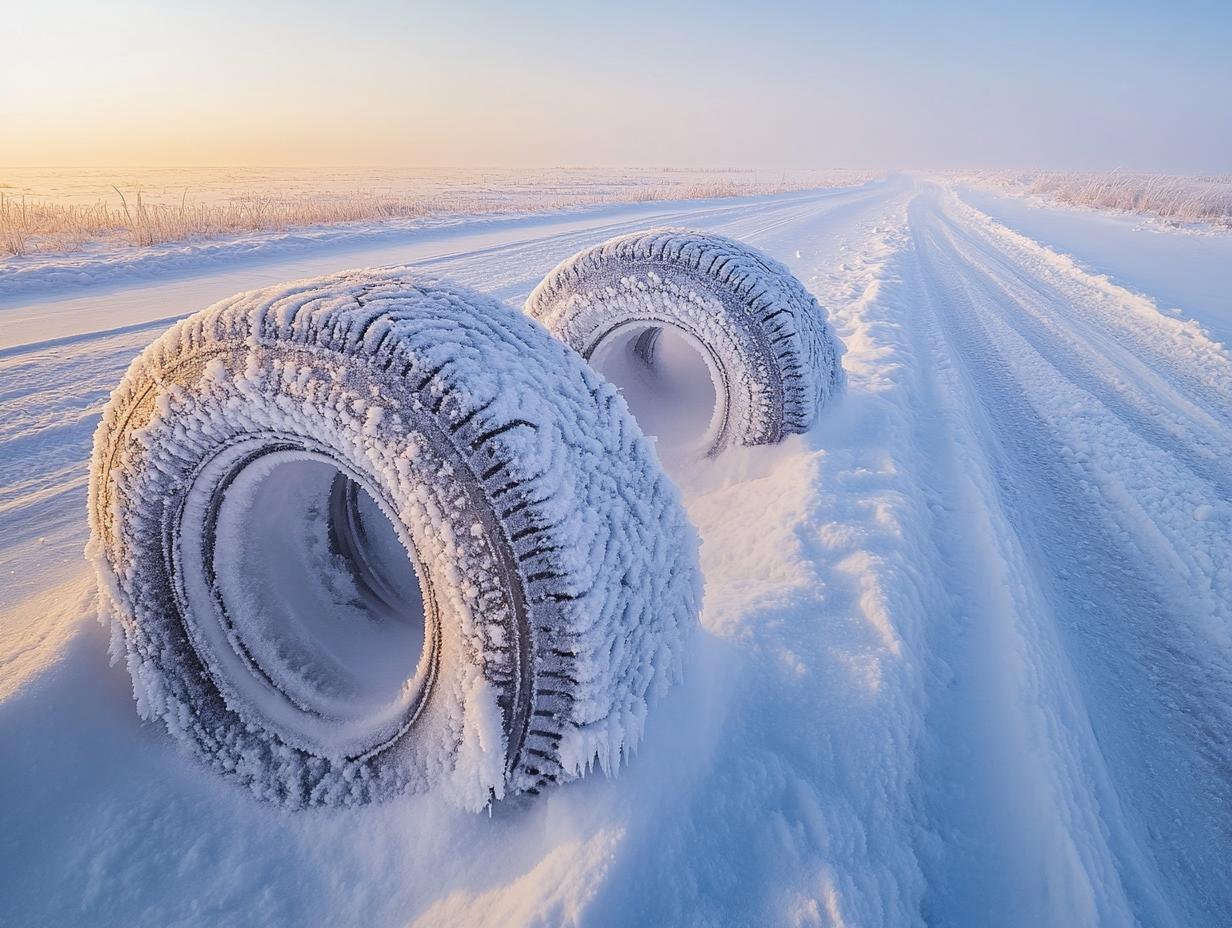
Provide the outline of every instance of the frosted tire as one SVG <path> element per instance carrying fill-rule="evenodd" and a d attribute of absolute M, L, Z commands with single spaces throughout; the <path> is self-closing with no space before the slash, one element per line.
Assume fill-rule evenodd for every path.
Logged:
<path fill-rule="evenodd" d="M 90 489 L 90 547 L 113 630 L 113 653 L 126 659 L 141 715 L 160 720 L 201 759 L 271 800 L 292 806 L 352 804 L 435 787 L 468 809 L 580 774 L 596 762 L 611 770 L 639 739 L 649 701 L 680 674 L 682 637 L 695 624 L 700 598 L 696 537 L 652 450 L 614 389 L 532 320 L 492 299 L 401 271 L 369 271 L 308 280 L 238 295 L 176 324 L 134 362 L 106 408 L 96 434 Z"/>
<path fill-rule="evenodd" d="M 655 370 L 665 333 L 687 341 L 704 362 L 712 384 L 711 403 L 702 405 L 702 413 L 671 423 L 671 429 L 685 432 L 675 439 L 711 455 L 727 446 L 777 443 L 786 433 L 806 431 L 825 402 L 843 386 L 842 344 L 829 326 L 825 310 L 785 267 L 745 245 L 720 236 L 666 228 L 623 235 L 583 251 L 553 269 L 527 300 L 526 311 L 626 390 L 640 421 L 659 414 L 665 403 L 664 389 L 638 403 L 638 388 L 673 383 Z M 670 363 L 682 363 L 687 353 L 678 346 Z"/>

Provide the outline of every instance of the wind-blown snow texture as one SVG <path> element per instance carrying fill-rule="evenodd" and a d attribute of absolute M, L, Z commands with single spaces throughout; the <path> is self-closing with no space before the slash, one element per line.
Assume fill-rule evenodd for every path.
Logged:
<path fill-rule="evenodd" d="M 109 611 L 122 628 L 126 657 L 141 715 L 159 719 L 215 768 L 237 776 L 262 796 L 292 805 L 344 804 L 444 782 L 459 804 L 473 809 L 505 794 L 505 754 L 511 754 L 513 792 L 584 772 L 595 761 L 612 773 L 640 739 L 649 699 L 680 675 L 683 638 L 695 621 L 700 595 L 694 532 L 619 395 L 532 320 L 488 298 L 399 270 L 345 273 L 237 295 L 177 324 L 136 359 L 104 412 L 96 437 L 91 487 L 91 553 Z M 325 454 L 365 480 L 406 528 L 435 603 L 439 642 L 432 690 L 413 728 L 390 749 L 371 756 L 369 743 L 324 751 L 308 736 L 275 738 L 257 726 L 280 711 L 275 698 L 225 683 L 214 663 L 207 678 L 194 655 L 229 651 L 225 643 L 210 647 L 205 616 L 213 601 L 189 524 L 206 522 L 210 495 L 198 500 L 196 486 L 221 458 L 242 459 L 263 443 Z M 165 566 L 177 556 L 189 609 L 182 622 Z M 184 513 L 165 552 L 167 515 L 182 505 Z M 383 740 L 399 737 L 404 715 L 390 718 Z M 498 699 L 506 714 L 509 743 L 501 729 Z M 218 537 L 219 548 L 235 547 L 238 539 Z"/>
<path fill-rule="evenodd" d="M 0 919 L 13 923 L 298 925 L 332 919 L 375 925 L 682 925 L 1227 926 L 1232 920 L 1227 860 L 1232 823 L 1232 655 L 1226 640 L 1232 542 L 1232 362 L 1194 322 L 1158 311 L 1168 279 L 1135 278 L 1135 293 L 1002 226 L 925 180 L 896 178 L 867 188 L 616 221 L 609 213 L 585 227 L 525 229 L 507 242 L 424 254 L 433 271 L 520 304 L 547 271 L 579 249 L 652 224 L 686 225 L 745 241 L 779 259 L 820 299 L 846 346 L 847 389 L 808 432 L 772 447 L 736 449 L 679 477 L 687 508 L 701 535 L 707 598 L 684 678 L 649 714 L 642 746 L 622 776 L 571 782 L 526 807 L 473 817 L 421 796 L 360 810 L 278 813 L 199 769 L 133 716 L 126 673 L 109 670 L 78 553 L 89 435 L 107 392 L 151 331 L 112 332 L 108 315 L 189 286 L 177 280 L 61 310 L 78 328 L 74 342 L 0 357 L 0 566 L 6 610 L 0 624 Z"/>

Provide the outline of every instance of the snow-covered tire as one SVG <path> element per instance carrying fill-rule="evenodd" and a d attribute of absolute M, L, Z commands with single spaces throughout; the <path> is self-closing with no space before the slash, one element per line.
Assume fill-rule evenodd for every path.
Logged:
<path fill-rule="evenodd" d="M 675 229 L 660 229 L 623 235 L 578 253 L 552 270 L 527 300 L 525 310 L 624 389 L 635 412 L 650 432 L 663 437 L 647 418 L 660 415 L 669 398 L 660 393 L 638 403 L 638 383 L 655 385 L 656 350 L 664 332 L 682 336 L 704 363 L 712 386 L 710 403 L 701 403 L 702 416 L 671 423 L 671 428 L 682 430 L 691 450 L 714 454 L 726 446 L 776 443 L 787 433 L 807 431 L 820 409 L 843 385 L 842 344 L 828 324 L 827 313 L 783 265 L 740 243 L 720 236 Z M 688 351 L 677 350 L 670 363 L 681 364 Z"/>
<path fill-rule="evenodd" d="M 580 774 L 596 762 L 612 770 L 640 737 L 648 701 L 679 675 L 683 635 L 695 624 L 701 596 L 696 537 L 650 446 L 615 390 L 531 319 L 487 297 L 399 270 L 344 273 L 241 294 L 177 323 L 134 362 L 106 408 L 95 438 L 90 489 L 91 555 L 113 631 L 113 654 L 127 660 L 140 713 L 158 720 L 210 765 L 242 780 L 260 796 L 292 806 L 349 804 L 435 787 L 468 809 Z"/>

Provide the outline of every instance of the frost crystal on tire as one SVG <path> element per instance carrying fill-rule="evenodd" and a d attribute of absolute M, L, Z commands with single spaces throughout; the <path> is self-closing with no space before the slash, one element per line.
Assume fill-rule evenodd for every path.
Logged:
<path fill-rule="evenodd" d="M 826 311 L 784 266 L 730 238 L 667 228 L 623 235 L 577 254 L 554 269 L 527 299 L 526 311 L 622 387 L 640 421 L 654 434 L 683 450 L 713 454 L 730 444 L 767 444 L 810 427 L 820 407 L 843 386 L 842 344 L 828 324 Z M 673 378 L 660 369 L 689 363 L 687 347 L 701 360 L 696 375 L 684 370 Z M 678 342 L 673 359 L 655 357 L 673 350 L 669 338 Z M 680 413 L 669 418 L 664 408 L 675 405 Z"/>
<path fill-rule="evenodd" d="M 616 391 L 532 320 L 487 297 L 403 271 L 367 271 L 296 282 L 232 297 L 176 325 L 135 360 L 104 412 L 95 440 L 89 503 L 92 534 L 89 548 L 143 716 L 159 719 L 204 761 L 286 805 L 349 804 L 435 786 L 468 809 L 580 774 L 596 762 L 611 771 L 640 737 L 648 702 L 680 674 L 682 639 L 696 621 L 701 594 L 695 535 L 651 448 Z"/>

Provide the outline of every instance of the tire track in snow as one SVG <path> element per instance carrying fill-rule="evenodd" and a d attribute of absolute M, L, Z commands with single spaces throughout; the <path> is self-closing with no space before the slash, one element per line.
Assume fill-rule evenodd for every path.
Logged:
<path fill-rule="evenodd" d="M 916 265 L 912 280 L 922 314 L 918 339 L 928 362 L 920 391 L 937 414 L 919 421 L 919 440 L 929 462 L 920 471 L 930 488 L 941 555 L 935 568 L 946 592 L 929 643 L 933 679 L 927 736 L 920 774 L 926 833 L 924 844 L 930 890 L 924 911 L 939 924 L 1094 924 L 1128 919 L 1128 902 L 1106 846 L 1082 844 L 1101 829 L 1091 794 L 1071 795 L 1072 787 L 1089 778 L 1061 727 L 1082 725 L 1081 718 L 1065 721 L 1068 686 L 1054 682 L 1068 677 L 1064 654 L 1038 622 L 1039 606 L 1019 525 L 1002 507 L 987 435 L 991 414 L 979 408 L 989 383 L 972 384 L 966 367 L 972 359 L 956 352 L 942 314 L 959 299 L 926 259 L 915 221 Z"/>
<path fill-rule="evenodd" d="M 1093 297 L 1081 279 L 1075 279 L 1067 292 L 1039 279 L 1034 280 L 974 228 L 951 216 L 938 205 L 938 229 L 946 238 L 946 247 L 962 258 L 969 285 L 981 293 L 981 305 L 1021 308 L 1021 312 L 1002 312 L 1000 316 L 1070 381 L 1081 386 L 1122 421 L 1125 426 L 1166 453 L 1182 460 L 1196 475 L 1216 486 L 1225 499 L 1232 499 L 1232 473 L 1225 452 L 1232 444 L 1232 428 L 1225 419 L 1221 396 L 1206 396 L 1203 406 L 1192 401 L 1161 372 L 1143 363 L 1138 354 L 1080 315 L 1080 308 Z M 1223 378 L 1232 384 L 1232 360 L 1226 366 Z M 1070 311 L 1062 315 L 1052 310 L 1063 305 Z"/>
<path fill-rule="evenodd" d="M 995 534 L 1020 548 L 1003 552 L 1005 584 L 1019 591 L 1017 604 L 973 621 L 1013 623 L 1018 642 L 1010 652 L 966 651 L 959 661 L 959 677 L 980 678 L 979 660 L 1009 660 L 1007 671 L 1019 665 L 1021 695 L 1040 717 L 1031 724 L 1043 764 L 1016 796 L 982 770 L 969 770 L 935 759 L 924 775 L 933 820 L 945 822 L 968 796 L 937 786 L 948 779 L 1014 803 L 1047 786 L 1064 818 L 1051 847 L 1073 856 L 1068 885 L 1047 874 L 1049 844 L 1039 837 L 1038 860 L 1017 874 L 1023 900 L 1056 905 L 1051 915 L 1071 923 L 1121 921 L 1133 915 L 1146 923 L 1221 924 L 1230 912 L 1220 861 L 1228 842 L 1230 679 L 1219 628 L 1220 599 L 1176 595 L 1204 571 L 1217 582 L 1228 572 L 1207 558 L 1227 529 L 1206 528 L 1207 542 L 1189 535 L 1191 562 L 1177 570 L 1155 557 L 1161 526 L 1151 520 L 1151 479 L 1117 483 L 1129 468 L 1150 472 L 1183 501 L 1200 492 L 1187 468 L 1175 464 L 1112 411 L 1071 379 L 1109 360 L 1097 356 L 1059 370 L 1014 329 L 1030 311 L 1009 295 L 991 257 L 964 258 L 934 195 L 915 202 L 911 216 L 924 300 L 938 322 L 940 365 L 952 367 L 956 405 L 973 415 L 971 459 L 982 460 L 989 492 L 979 510 L 1004 520 L 1006 531 Z M 980 898 L 997 899 L 980 867 L 954 872 L 956 841 L 951 840 L 936 873 L 940 905 L 952 917 Z M 969 821 L 979 848 L 1005 847 L 1031 833 L 1017 826 L 988 830 L 989 821 Z M 942 731 L 962 708 L 940 694 L 931 723 Z M 1040 301 L 1031 310 L 1068 317 L 1072 304 Z M 961 570 L 951 575 L 961 603 L 977 601 L 962 585 L 971 583 Z M 1002 720 L 1006 729 L 1030 722 L 1020 706 Z M 998 777 L 1015 755 L 1027 763 L 1034 751 L 1004 751 Z M 963 655 L 963 633 L 951 634 L 950 652 Z M 1117 879 L 1108 880 L 1109 859 L 1115 863 Z M 977 688 L 968 698 L 991 695 Z M 1186 541 L 1173 539 L 1172 554 Z"/>
<path fill-rule="evenodd" d="M 947 191 L 940 207 L 941 214 L 952 217 L 952 228 L 961 228 L 970 243 L 986 242 L 985 254 L 1004 256 L 997 265 L 1025 288 L 1034 290 L 1048 300 L 1053 293 L 1062 295 L 1072 311 L 1062 318 L 1080 327 L 1080 331 L 1095 338 L 1105 349 L 1118 346 L 1122 362 L 1132 359 L 1137 375 L 1155 371 L 1168 386 L 1168 394 L 1185 398 L 1205 413 L 1232 429 L 1232 353 L 1205 335 L 1197 322 L 1181 320 L 1162 312 L 1149 297 L 1137 294 L 1111 282 L 1108 277 L 1087 272 L 1069 256 L 1057 253 L 993 220 Z"/>

